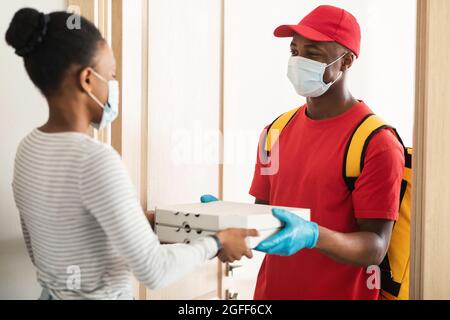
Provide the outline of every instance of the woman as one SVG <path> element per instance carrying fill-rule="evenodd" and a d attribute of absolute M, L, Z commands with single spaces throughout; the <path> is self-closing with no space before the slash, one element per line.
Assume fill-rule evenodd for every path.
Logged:
<path fill-rule="evenodd" d="M 32 262 L 36 266 L 38 280 L 43 288 L 42 299 L 132 299 L 131 271 L 147 288 L 157 289 L 183 277 L 197 266 L 218 254 L 222 261 L 234 261 L 245 255 L 251 259 L 252 255 L 245 242 L 246 236 L 256 236 L 256 230 L 230 229 L 190 244 L 161 245 L 141 209 L 133 187 L 119 156 L 113 149 L 92 139 L 86 134 L 90 125 L 98 129 L 104 128 L 114 120 L 118 111 L 118 84 L 115 78 L 115 62 L 112 51 L 93 24 L 80 16 L 81 29 L 69 29 L 66 24 L 71 14 L 64 12 L 55 12 L 45 15 L 33 9 L 25 8 L 16 13 L 6 34 L 6 41 L 24 61 L 28 75 L 47 100 L 49 108 L 49 119 L 43 126 L 32 131 L 21 143 L 17 151 L 13 184 L 14 196 L 20 215 L 24 237 Z"/>

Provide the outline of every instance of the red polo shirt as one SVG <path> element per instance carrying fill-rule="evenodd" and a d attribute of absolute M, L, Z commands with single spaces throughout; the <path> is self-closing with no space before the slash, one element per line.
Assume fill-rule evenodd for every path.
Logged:
<path fill-rule="evenodd" d="M 311 220 L 322 226 L 338 232 L 349 233 L 358 231 L 357 219 L 379 219 L 396 220 L 398 216 L 400 189 L 404 166 L 404 155 L 402 147 L 390 130 L 381 130 L 369 143 L 366 154 L 364 169 L 356 184 L 354 192 L 350 193 L 343 179 L 342 171 L 345 148 L 354 130 L 364 117 L 372 112 L 363 102 L 359 102 L 348 111 L 334 118 L 317 121 L 312 120 L 306 116 L 306 108 L 302 108 L 283 131 L 279 139 L 279 171 L 271 176 L 261 175 L 262 165 L 258 158 L 250 194 L 258 199 L 268 201 L 271 205 L 307 208 L 311 208 Z M 379 291 L 367 287 L 368 275 L 365 268 L 342 264 L 335 261 L 316 250 L 305 249 L 290 257 L 266 255 L 258 276 L 254 299 L 379 299 Z"/>

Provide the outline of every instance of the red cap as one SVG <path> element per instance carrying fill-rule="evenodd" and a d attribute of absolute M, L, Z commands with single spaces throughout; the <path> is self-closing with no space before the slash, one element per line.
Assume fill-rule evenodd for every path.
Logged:
<path fill-rule="evenodd" d="M 349 49 L 358 57 L 360 53 L 361 32 L 360 27 L 355 17 L 346 10 L 332 6 L 326 5 L 318 7 L 309 14 L 297 25 L 283 25 L 277 28 L 273 34 L 277 37 L 292 37 L 296 34 L 300 35 L 310 40 L 320 42 L 336 42 Z"/>

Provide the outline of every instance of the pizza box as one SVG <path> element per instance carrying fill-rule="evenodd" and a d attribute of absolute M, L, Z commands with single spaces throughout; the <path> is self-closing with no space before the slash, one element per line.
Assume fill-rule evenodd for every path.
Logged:
<path fill-rule="evenodd" d="M 203 237 L 216 234 L 212 231 L 207 231 L 192 229 L 187 230 L 181 227 L 172 227 L 161 225 L 156 225 L 156 233 L 158 237 L 160 242 L 165 243 L 184 243 L 188 244 Z M 257 247 L 259 243 L 273 235 L 277 233 L 280 229 L 271 229 L 267 230 L 259 231 L 259 237 L 249 237 L 246 239 L 248 247 L 253 249 Z"/>
<path fill-rule="evenodd" d="M 272 208 L 278 208 L 285 209 L 299 216 L 308 221 L 310 220 L 310 210 L 298 208 L 282 207 L 222 201 L 207 203 L 199 203 L 164 206 L 157 207 L 155 211 L 155 224 L 160 226 L 177 227 L 183 228 L 186 230 L 193 229 L 201 231 L 210 231 L 215 232 L 229 228 L 236 228 L 257 229 L 258 231 L 279 229 L 283 226 L 281 221 L 274 217 L 272 213 Z"/>

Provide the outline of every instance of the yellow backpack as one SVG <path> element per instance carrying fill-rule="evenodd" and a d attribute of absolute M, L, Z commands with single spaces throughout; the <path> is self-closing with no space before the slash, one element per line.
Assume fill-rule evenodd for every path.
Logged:
<path fill-rule="evenodd" d="M 395 129 L 385 123 L 382 119 L 375 115 L 371 114 L 364 118 L 357 127 L 348 143 L 343 164 L 343 178 L 347 185 L 350 191 L 354 190 L 355 183 L 363 170 L 365 154 L 366 149 L 371 139 L 382 129 L 391 129 L 394 133 L 404 148 L 405 156 L 405 168 L 400 193 L 400 200 L 399 217 L 394 226 L 388 252 L 384 260 L 380 266 L 381 274 L 381 295 L 383 299 L 392 300 L 409 300 L 409 294 L 410 246 L 410 225 L 412 174 L 412 148 L 405 148 L 402 140 Z M 285 128 L 298 112 L 302 108 L 297 108 L 282 115 L 273 122 L 268 128 L 266 132 L 264 144 L 264 149 L 268 156 L 279 136 Z"/>

